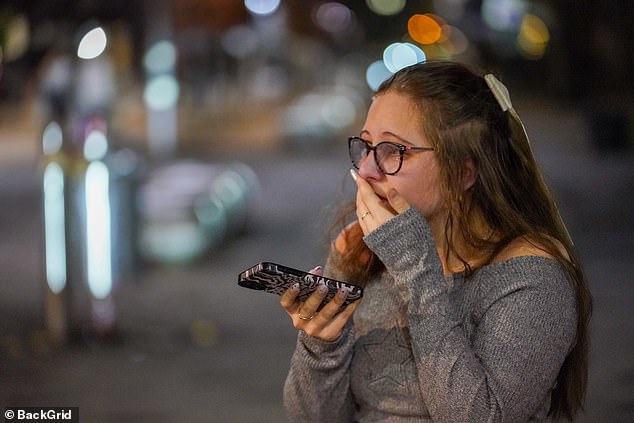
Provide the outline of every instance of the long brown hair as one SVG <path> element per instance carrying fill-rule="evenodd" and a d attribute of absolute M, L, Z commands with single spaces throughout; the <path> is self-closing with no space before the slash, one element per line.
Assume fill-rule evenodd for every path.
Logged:
<path fill-rule="evenodd" d="M 444 235 L 448 253 L 462 261 L 468 276 L 474 270 L 456 248 L 456 237 L 474 249 L 486 252 L 486 257 L 479 265 L 489 263 L 512 241 L 522 236 L 551 255 L 561 263 L 575 292 L 578 317 L 576 343 L 564 362 L 559 373 L 556 387 L 552 394 L 550 414 L 555 418 L 571 418 L 583 408 L 587 383 L 588 351 L 589 345 L 588 328 L 592 305 L 591 298 L 580 262 L 551 194 L 536 163 L 522 125 L 515 113 L 503 111 L 482 76 L 461 63 L 437 61 L 411 66 L 396 73 L 379 87 L 376 96 L 388 92 L 396 92 L 410 98 L 421 114 L 420 128 L 433 147 L 441 170 L 441 181 L 448 211 Z M 382 271 L 382 265 L 363 243 L 361 230 L 357 224 L 346 229 L 346 250 L 342 256 L 349 278 L 357 281 L 366 279 Z M 466 157 L 472 159 L 477 169 L 477 178 L 474 185 L 465 193 L 463 186 Z M 490 232 L 485 234 L 475 222 L 482 220 L 497 235 L 492 237 Z M 354 209 L 348 206 L 342 216 Z"/>

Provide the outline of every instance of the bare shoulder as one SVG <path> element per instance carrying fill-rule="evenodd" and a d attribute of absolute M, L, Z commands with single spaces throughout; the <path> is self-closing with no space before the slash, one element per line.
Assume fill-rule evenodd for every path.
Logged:
<path fill-rule="evenodd" d="M 498 262 L 503 261 L 517 257 L 526 256 L 534 256 L 554 259 L 554 256 L 547 246 L 526 237 L 519 237 L 512 241 L 494 258 L 493 262 Z M 552 240 L 555 246 L 564 257 L 568 258 L 568 255 L 562 243 L 557 240 L 553 239 Z"/>

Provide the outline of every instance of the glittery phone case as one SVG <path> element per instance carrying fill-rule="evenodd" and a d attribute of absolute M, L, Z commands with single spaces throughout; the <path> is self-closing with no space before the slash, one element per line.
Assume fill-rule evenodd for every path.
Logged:
<path fill-rule="evenodd" d="M 262 262 L 240 273 L 238 277 L 238 284 L 243 287 L 275 294 L 280 296 L 295 283 L 300 283 L 300 292 L 297 299 L 304 301 L 316 290 L 320 283 L 324 283 L 328 288 L 328 292 L 323 301 L 320 308 L 327 303 L 335 296 L 339 289 L 345 289 L 348 293 L 347 297 L 344 303 L 346 305 L 361 298 L 363 294 L 363 289 L 359 286 L 317 275 L 269 262 Z"/>

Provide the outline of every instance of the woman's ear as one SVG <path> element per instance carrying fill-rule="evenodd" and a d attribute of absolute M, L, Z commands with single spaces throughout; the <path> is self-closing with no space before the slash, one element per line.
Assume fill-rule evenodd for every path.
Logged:
<path fill-rule="evenodd" d="M 463 190 L 466 191 L 472 187 L 475 183 L 477 178 L 477 174 L 478 172 L 477 167 L 474 161 L 471 157 L 467 157 L 464 162 Z"/>

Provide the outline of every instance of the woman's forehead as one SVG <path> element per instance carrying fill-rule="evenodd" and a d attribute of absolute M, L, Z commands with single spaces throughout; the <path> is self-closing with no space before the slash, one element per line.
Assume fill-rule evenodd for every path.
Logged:
<path fill-rule="evenodd" d="M 375 140 L 382 138 L 386 140 L 392 140 L 391 134 L 398 138 L 410 141 L 407 143 L 417 146 L 426 146 L 422 123 L 424 117 L 411 99 L 407 96 L 402 94 L 391 92 L 386 92 L 375 96 L 373 102 L 370 107 L 362 133 Z"/>

